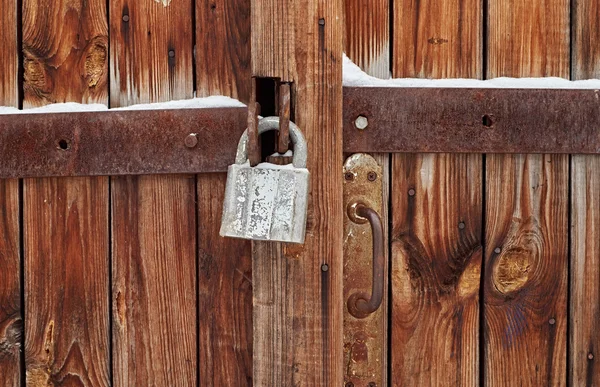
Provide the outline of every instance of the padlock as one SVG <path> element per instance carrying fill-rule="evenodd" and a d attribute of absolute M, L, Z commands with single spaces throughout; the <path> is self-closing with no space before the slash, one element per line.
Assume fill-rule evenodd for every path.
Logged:
<path fill-rule="evenodd" d="M 293 146 L 293 164 L 277 165 L 269 163 L 261 163 L 254 167 L 249 164 L 247 147 L 248 143 L 248 132 L 246 129 L 239 142 L 235 164 L 229 166 L 228 170 L 220 236 L 257 240 L 304 243 L 306 225 L 310 174 L 306 168 L 307 156 L 307 144 L 299 128 L 290 121 L 289 133 Z M 267 131 L 279 129 L 279 117 L 268 117 L 258 120 L 258 135 Z"/>

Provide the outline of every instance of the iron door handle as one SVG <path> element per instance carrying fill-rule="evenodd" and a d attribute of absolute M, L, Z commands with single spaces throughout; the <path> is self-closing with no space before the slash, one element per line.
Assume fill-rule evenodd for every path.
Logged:
<path fill-rule="evenodd" d="M 371 227 L 373 246 L 373 268 L 372 290 L 370 295 L 365 292 L 356 292 L 350 295 L 347 302 L 349 313 L 356 318 L 364 318 L 373 313 L 380 307 L 383 298 L 384 282 L 384 235 L 382 222 L 380 216 L 376 211 L 362 203 L 353 203 L 348 206 L 348 214 L 350 219 L 356 223 L 364 223 L 369 222 Z"/>

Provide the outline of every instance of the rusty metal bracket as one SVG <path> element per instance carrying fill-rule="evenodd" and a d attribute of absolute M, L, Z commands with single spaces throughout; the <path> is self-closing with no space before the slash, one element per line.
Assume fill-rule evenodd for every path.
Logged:
<path fill-rule="evenodd" d="M 343 123 L 345 152 L 437 152 L 460 153 L 555 153 L 600 154 L 600 91 L 588 89 L 531 89 L 395 88 L 345 87 L 344 92 Z"/>
<path fill-rule="evenodd" d="M 129 111 L 116 111 L 38 114 L 0 115 L 0 178 L 63 176 L 118 175 L 141 174 L 224 172 L 235 158 L 237 140 L 246 128 L 247 108 L 213 108 L 207 109 L 192 109 Z"/>
<path fill-rule="evenodd" d="M 344 368 L 346 385 L 363 386 L 372 385 L 383 386 L 385 379 L 385 350 L 386 346 L 385 333 L 385 308 L 375 308 L 365 299 L 368 311 L 363 308 L 358 300 L 363 298 L 370 299 L 375 303 L 380 304 L 383 296 L 385 287 L 383 246 L 379 246 L 381 250 L 378 260 L 374 261 L 372 246 L 384 244 L 376 240 L 383 238 L 383 232 L 373 234 L 367 217 L 379 218 L 383 207 L 383 169 L 372 156 L 365 154 L 354 154 L 347 159 L 344 165 L 344 207 L 351 209 L 344 214 L 344 271 L 343 288 L 344 299 L 350 300 L 344 309 Z M 380 281 L 374 286 L 371 272 L 376 272 Z M 374 262 L 380 267 L 373 267 Z"/>

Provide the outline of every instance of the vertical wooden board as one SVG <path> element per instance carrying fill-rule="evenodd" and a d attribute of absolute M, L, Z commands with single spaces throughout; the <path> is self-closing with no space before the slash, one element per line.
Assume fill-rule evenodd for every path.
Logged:
<path fill-rule="evenodd" d="M 393 160 L 392 190 L 392 292 L 392 384 L 397 386 L 410 385 L 476 385 L 479 379 L 479 290 L 482 252 L 481 239 L 482 184 L 480 156 L 448 154 L 396 154 Z"/>
<path fill-rule="evenodd" d="M 250 79 L 251 75 L 250 58 L 250 0 L 196 0 L 196 45 L 195 49 L 196 65 L 196 77 L 197 95 L 201 97 L 213 95 L 223 95 L 238 99 L 247 103 L 250 96 Z"/>
<path fill-rule="evenodd" d="M 23 320 L 22 321 L 21 298 L 19 237 L 19 187 L 18 180 L 0 180 L 0 205 L 1 209 L 0 224 L 0 337 L 0 386 L 19 386 L 21 377 L 20 352 L 22 348 Z"/>
<path fill-rule="evenodd" d="M 390 31 L 389 27 L 390 13 L 390 4 L 388 0 L 377 0 L 368 2 L 368 11 L 364 8 L 365 3 L 360 0 L 344 0 L 344 37 L 344 52 L 349 58 L 369 75 L 381 78 L 388 78 L 390 74 Z M 380 327 L 376 336 L 383 345 L 384 360 L 380 366 L 382 384 L 387 385 L 388 324 L 388 269 L 386 265 L 384 273 L 385 282 L 384 293 L 379 320 Z M 390 170 L 390 154 L 374 154 L 373 157 L 382 168 L 383 174 L 382 178 L 383 190 L 381 201 L 382 205 L 381 215 L 384 228 L 384 238 L 385 246 L 388 246 L 388 213 Z M 346 319 L 351 319 L 345 306 L 344 313 L 344 349 L 352 348 L 352 343 L 345 340 L 349 333 L 349 327 L 346 323 Z M 352 369 L 349 364 L 345 364 L 344 371 L 346 381 Z M 351 254 L 345 254 L 344 259 L 346 268 L 346 260 L 351 259 Z M 384 250 L 386 264 L 388 261 L 388 248 Z M 345 282 L 344 289 L 352 285 Z M 358 343 L 362 340 L 358 338 Z"/>
<path fill-rule="evenodd" d="M 143 103 L 160 102 L 180 99 L 191 98 L 193 93 L 193 81 L 192 60 L 193 56 L 192 35 L 193 8 L 191 0 L 184 1 L 162 0 L 137 1 L 125 0 L 110 0 L 110 107 L 117 107 Z"/>
<path fill-rule="evenodd" d="M 225 175 L 221 174 L 198 175 L 198 208 L 199 280 L 199 348 L 200 386 L 252 386 L 252 278 L 251 247 L 250 241 L 219 237 L 219 230 L 221 219 L 223 199 L 225 192 Z"/>
<path fill-rule="evenodd" d="M 478 155 L 450 154 L 395 154 L 392 165 L 392 317 L 391 321 L 392 371 L 390 378 L 393 385 L 473 385 L 479 382 L 479 289 L 482 254 L 482 157 Z M 394 4 L 393 77 L 429 77 L 480 78 L 482 73 L 482 4 L 480 0 L 409 1 L 404 0 Z"/>
<path fill-rule="evenodd" d="M 108 180 L 102 177 L 89 178 L 66 178 L 26 179 L 23 183 L 25 280 L 25 348 L 27 385 L 60 385 L 109 386 L 108 298 Z"/>
<path fill-rule="evenodd" d="M 393 58 L 392 70 L 395 77 L 444 78 L 481 78 L 482 74 L 482 0 L 446 0 L 440 1 L 428 0 L 424 1 L 400 0 L 394 2 L 394 21 Z"/>
<path fill-rule="evenodd" d="M 486 207 L 484 295 L 484 312 L 485 354 L 484 377 L 486 385 L 564 385 L 566 381 L 567 274 L 568 208 L 568 155 L 488 155 L 486 167 Z M 488 12 L 488 78 L 503 76 L 551 76 L 569 78 L 569 0 L 490 0 Z"/>
<path fill-rule="evenodd" d="M 26 381 L 28 385 L 49 384 L 109 385 L 109 371 L 110 367 L 108 309 L 108 178 L 27 179 L 23 181 L 24 244 L 25 341 Z M 32 107 L 54 102 L 107 102 L 107 39 L 106 2 L 98 0 L 68 2 L 64 1 L 24 0 L 23 5 L 24 107 Z"/>
<path fill-rule="evenodd" d="M 600 313 L 600 245 L 598 238 L 600 231 L 600 156 L 592 156 L 572 155 L 571 214 L 571 283 L 569 319 L 570 329 L 569 384 L 575 386 L 592 386 L 600 384 L 600 373 L 599 368 L 596 364 L 600 342 L 600 321 L 598 317 Z"/>
<path fill-rule="evenodd" d="M 73 1 L 23 0 L 23 28 L 24 102 L 25 108 L 60 102 L 107 103 L 108 43 L 106 13 L 106 2 L 98 0 L 85 1 L 81 0 Z"/>
<path fill-rule="evenodd" d="M 0 180 L 0 231 L 0 281 L 0 386 L 15 386 L 19 385 L 21 374 L 20 354 L 23 328 L 21 304 L 20 264 L 19 241 L 19 186 L 17 180 Z M 11 106 L 16 107 L 18 103 L 18 59 L 17 36 L 17 0 L 9 0 L 0 2 L 0 51 L 3 55 L 0 65 L 0 106 Z"/>
<path fill-rule="evenodd" d="M 311 175 L 311 188 L 305 245 L 280 245 L 269 243 L 255 243 L 253 249 L 254 384 L 259 385 L 296 385 L 337 386 L 343 383 L 342 276 L 343 249 L 342 240 L 343 221 L 342 210 L 342 138 L 341 123 L 342 101 L 342 4 L 341 0 L 325 1 L 296 0 L 293 4 L 293 23 L 287 27 L 293 30 L 294 42 L 278 42 L 273 44 L 295 44 L 293 52 L 297 77 L 294 81 L 296 123 L 307 139 L 309 157 L 307 166 Z M 269 68 L 269 58 L 261 56 L 261 51 L 252 46 L 253 68 Z M 286 39 L 293 35 L 290 31 L 272 37 L 263 29 L 263 39 Z M 290 60 L 289 68 L 269 74 L 275 77 L 283 77 L 294 70 Z"/>
<path fill-rule="evenodd" d="M 113 234 L 113 373 L 115 386 L 132 386 L 136 385 L 167 386 L 196 385 L 196 302 L 195 285 L 196 273 L 195 189 L 193 176 L 164 175 L 166 176 L 113 177 L 111 186 Z"/>
<path fill-rule="evenodd" d="M 112 274 L 113 364 L 114 385 L 118 386 L 139 385 L 195 385 L 197 381 L 197 331 L 195 178 L 191 176 L 141 176 L 112 178 L 111 188 L 113 240 Z M 159 102 L 175 99 L 191 98 L 193 94 L 192 48 L 192 1 L 143 1 L 111 0 L 110 9 L 111 84 L 110 91 L 112 107 L 138 103 Z"/>
<path fill-rule="evenodd" d="M 571 248 L 569 318 L 570 327 L 569 346 L 569 384 L 583 386 L 600 385 L 600 367 L 596 366 L 598 353 L 600 349 L 600 293 L 600 244 L 598 240 L 600 233 L 600 156 L 573 155 L 571 162 Z M 573 56 L 572 71 L 574 79 L 600 78 L 600 30 L 597 23 L 600 18 L 600 5 L 597 1 L 587 0 L 576 0 L 572 5 Z"/>

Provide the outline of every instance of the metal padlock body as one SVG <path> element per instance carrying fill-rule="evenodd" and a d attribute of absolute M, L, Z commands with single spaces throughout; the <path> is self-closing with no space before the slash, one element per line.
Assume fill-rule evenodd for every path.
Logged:
<path fill-rule="evenodd" d="M 228 237 L 297 243 L 304 243 L 306 224 L 310 174 L 306 168 L 307 154 L 307 147 L 305 139 L 296 125 L 290 122 L 290 139 L 294 145 L 293 156 L 293 163 L 283 166 L 266 163 L 251 167 L 247 155 L 248 134 L 246 130 L 239 141 L 235 164 L 229 166 L 228 170 L 220 235 Z M 258 134 L 279 129 L 279 117 L 265 117 L 258 122 Z"/>

